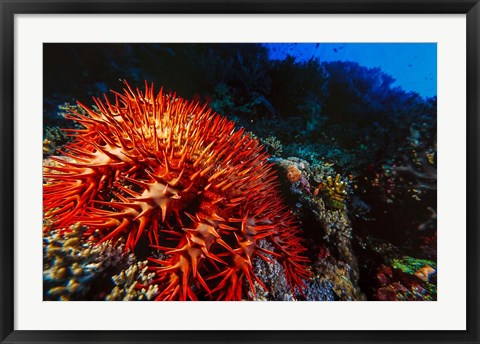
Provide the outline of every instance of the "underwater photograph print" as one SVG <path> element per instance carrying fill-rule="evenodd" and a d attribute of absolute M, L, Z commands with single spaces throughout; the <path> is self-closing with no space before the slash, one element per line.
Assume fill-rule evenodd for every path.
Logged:
<path fill-rule="evenodd" d="M 43 301 L 437 301 L 437 44 L 431 43 L 317 43 L 81 43 L 47 43 L 43 45 Z"/>

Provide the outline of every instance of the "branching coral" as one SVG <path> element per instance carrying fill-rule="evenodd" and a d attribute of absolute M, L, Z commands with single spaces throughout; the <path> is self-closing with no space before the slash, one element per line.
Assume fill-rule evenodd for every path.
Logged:
<path fill-rule="evenodd" d="M 64 148 L 64 157 L 51 157 L 56 163 L 44 171 L 44 215 L 60 229 L 77 222 L 88 227 L 87 237 L 98 231 L 100 242 L 126 238 L 126 249 L 135 250 L 142 238 L 147 237 L 152 248 L 163 253 L 165 258 L 149 257 L 150 269 L 157 274 L 152 283 L 159 286 L 157 300 L 195 300 L 200 299 L 239 300 L 247 295 L 245 284 L 254 292 L 254 281 L 264 287 L 252 269 L 252 260 L 255 256 L 270 262 L 269 255 L 283 266 L 289 284 L 292 288 L 304 286 L 302 279 L 309 276 L 298 227 L 292 214 L 284 205 L 277 187 L 276 175 L 262 146 L 241 130 L 235 130 L 234 123 L 195 103 L 186 101 L 161 91 L 155 96 L 153 87 L 146 84 L 144 92 L 131 89 L 127 83 L 123 93 L 114 92 L 115 101 L 95 99 L 98 112 L 82 105 L 87 114 L 74 112 L 67 116 L 85 128 L 68 130 L 75 140 Z M 273 251 L 258 246 L 259 239 L 266 239 L 273 247 Z"/>
<path fill-rule="evenodd" d="M 117 241 L 114 245 L 109 241 L 96 246 L 92 242 L 82 243 L 82 236 L 86 229 L 77 223 L 69 228 L 68 232 L 60 232 L 54 229 L 44 236 L 44 269 L 43 274 L 44 286 L 44 300 L 81 300 L 89 293 L 93 299 L 102 298 L 97 295 L 92 295 L 91 286 L 97 281 L 107 278 L 107 271 L 118 269 L 133 263 L 135 257 L 125 249 L 123 240 Z"/>
<path fill-rule="evenodd" d="M 113 301 L 145 301 L 153 300 L 158 296 L 159 292 L 158 285 L 151 283 L 155 277 L 155 273 L 152 272 L 148 273 L 148 261 L 142 261 L 130 266 L 126 269 L 122 271 L 117 275 L 113 276 L 112 279 L 115 284 L 115 286 L 108 296 L 107 294 L 106 300 Z M 148 287 L 142 287 L 142 285 L 148 285 Z"/>
<path fill-rule="evenodd" d="M 343 181 L 340 180 L 340 176 L 338 173 L 333 181 L 332 176 L 328 176 L 326 180 L 319 185 L 317 189 L 314 190 L 314 194 L 317 195 L 321 191 L 325 198 L 326 204 L 332 208 L 339 209 L 344 209 L 345 207 L 344 202 L 347 196 L 347 184 Z"/>
<path fill-rule="evenodd" d="M 49 127 L 45 128 L 43 144 L 43 155 L 51 155 L 55 153 L 58 146 L 67 142 L 67 137 L 65 133 L 61 129 L 57 127 Z"/>

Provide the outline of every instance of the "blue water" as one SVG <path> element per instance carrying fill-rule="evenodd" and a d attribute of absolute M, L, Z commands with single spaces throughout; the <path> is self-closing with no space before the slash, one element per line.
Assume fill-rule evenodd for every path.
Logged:
<path fill-rule="evenodd" d="M 265 45 L 270 49 L 270 58 L 275 59 L 282 59 L 289 55 L 295 56 L 299 62 L 314 58 L 318 58 L 321 62 L 342 61 L 352 61 L 369 68 L 379 67 L 396 80 L 393 86 L 398 86 L 407 91 L 414 91 L 424 97 L 437 96 L 437 43 L 286 43 L 274 43 Z"/>

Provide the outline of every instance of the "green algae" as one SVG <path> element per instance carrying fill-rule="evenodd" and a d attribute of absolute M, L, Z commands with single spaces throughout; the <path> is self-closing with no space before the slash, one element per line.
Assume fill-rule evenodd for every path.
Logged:
<path fill-rule="evenodd" d="M 392 268 L 399 269 L 403 272 L 412 275 L 421 268 L 428 265 L 435 269 L 436 269 L 436 263 L 432 261 L 423 259 L 419 259 L 407 256 L 402 257 L 404 258 L 398 259 L 394 259 L 392 263 Z"/>

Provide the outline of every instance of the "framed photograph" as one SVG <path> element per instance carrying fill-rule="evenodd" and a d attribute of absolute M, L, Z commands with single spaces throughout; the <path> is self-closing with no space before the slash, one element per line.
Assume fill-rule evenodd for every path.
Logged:
<path fill-rule="evenodd" d="M 402 342 L 478 343 L 478 187 L 479 1 L 374 1 L 171 2 L 165 1 L 138 2 L 0 1 L 2 22 L 1 61 L 2 150 L 1 155 L 1 343 L 46 342 L 142 343 L 218 341 L 253 342 Z"/>

